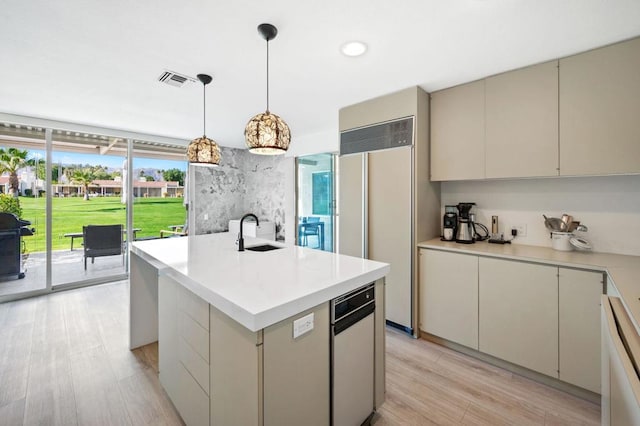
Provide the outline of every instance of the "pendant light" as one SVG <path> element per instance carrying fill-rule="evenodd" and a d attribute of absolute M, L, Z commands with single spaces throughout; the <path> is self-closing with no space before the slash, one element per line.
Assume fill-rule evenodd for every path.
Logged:
<path fill-rule="evenodd" d="M 197 77 L 199 81 L 203 83 L 203 136 L 192 140 L 188 146 L 187 153 L 189 163 L 196 165 L 211 166 L 218 166 L 220 161 L 220 149 L 215 141 L 206 137 L 206 85 L 212 81 L 212 77 L 205 74 L 198 74 Z"/>
<path fill-rule="evenodd" d="M 291 137 L 289 128 L 285 121 L 278 116 L 269 112 L 269 41 L 275 38 L 277 34 L 277 28 L 271 24 L 263 23 L 258 26 L 258 31 L 267 42 L 267 59 L 266 63 L 267 91 L 267 107 L 265 112 L 256 115 L 250 119 L 245 129 L 245 140 L 249 151 L 255 154 L 268 155 L 276 155 L 285 153 L 289 146 Z"/>

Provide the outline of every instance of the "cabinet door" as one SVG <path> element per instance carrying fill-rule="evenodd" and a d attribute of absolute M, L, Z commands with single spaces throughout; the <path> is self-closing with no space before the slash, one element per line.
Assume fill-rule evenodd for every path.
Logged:
<path fill-rule="evenodd" d="M 414 287 L 412 271 L 412 263 L 415 246 L 412 240 L 412 184 L 412 147 L 403 147 L 368 153 L 368 233 L 368 259 L 389 263 L 392 269 L 386 276 L 386 319 L 395 323 L 413 329 L 415 325 L 412 302 L 414 293 Z"/>
<path fill-rule="evenodd" d="M 210 425 L 243 425 L 251 426 L 263 424 L 262 397 L 263 358 L 262 331 L 252 332 L 248 329 L 214 307 L 210 305 Z"/>
<path fill-rule="evenodd" d="M 565 381 L 597 393 L 601 393 L 600 382 L 600 301 L 603 291 L 603 273 L 598 273 L 559 268 L 559 379 Z"/>
<path fill-rule="evenodd" d="M 615 426 L 640 425 L 640 383 L 628 350 L 633 354 L 633 349 L 638 347 L 638 335 L 633 325 L 628 317 L 620 299 L 611 297 L 602 297 L 602 318 L 602 350 L 609 362 L 603 369 L 607 368 L 609 383 L 602 387 L 608 392 L 602 394 L 602 424 Z M 623 337 L 628 340 L 623 343 Z"/>
<path fill-rule="evenodd" d="M 479 263 L 479 350 L 507 361 L 553 377 L 558 378 L 558 268 L 549 266 L 494 259 L 480 258 Z"/>
<path fill-rule="evenodd" d="M 640 39 L 636 39 L 559 60 L 560 61 L 560 175 L 608 174 L 617 173 L 640 173 L 640 121 L 637 116 L 640 109 Z"/>
<path fill-rule="evenodd" d="M 328 425 L 330 421 L 330 353 L 329 346 L 330 336 L 329 303 L 325 303 L 268 327 L 264 331 L 263 339 L 264 397 L 264 426 L 293 425 Z M 312 330 L 296 338 L 293 337 L 293 321 L 314 313 L 313 326 Z M 373 399 L 373 381 L 374 369 L 372 364 L 370 369 L 371 383 L 371 404 Z M 369 340 L 373 341 L 373 326 Z"/>
<path fill-rule="evenodd" d="M 558 61 L 553 61 L 486 78 L 486 178 L 554 176 L 558 176 Z"/>
<path fill-rule="evenodd" d="M 426 332 L 477 350 L 478 346 L 478 257 L 474 256 L 431 250 L 421 249 L 419 270 L 420 282 L 420 329 Z"/>
<path fill-rule="evenodd" d="M 179 287 L 180 285 L 167 276 L 162 275 L 158 277 L 158 345 L 159 367 L 159 378 L 162 385 L 174 403 L 179 400 L 179 384 L 178 365 L 179 361 L 178 346 L 178 323 L 177 304 Z"/>
<path fill-rule="evenodd" d="M 485 175 L 485 81 L 481 80 L 433 93 L 431 97 L 431 180 L 435 181 L 450 180 L 483 179 Z"/>

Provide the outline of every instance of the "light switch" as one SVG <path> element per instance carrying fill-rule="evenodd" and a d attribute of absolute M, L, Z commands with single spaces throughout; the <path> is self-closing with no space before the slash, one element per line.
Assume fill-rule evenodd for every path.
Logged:
<path fill-rule="evenodd" d="M 303 317 L 293 321 L 293 337 L 294 339 L 314 329 L 314 314 L 313 312 Z"/>

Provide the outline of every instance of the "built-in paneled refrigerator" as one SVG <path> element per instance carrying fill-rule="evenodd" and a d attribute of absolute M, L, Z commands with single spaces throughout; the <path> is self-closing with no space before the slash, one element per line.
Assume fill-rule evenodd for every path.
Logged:
<path fill-rule="evenodd" d="M 417 243 L 438 236 L 440 225 L 440 185 L 429 181 L 429 162 L 428 95 L 419 88 L 413 88 L 340 110 L 340 153 L 337 172 L 338 192 L 338 228 L 337 249 L 339 253 L 390 263 L 391 269 L 385 280 L 385 314 L 387 322 L 414 335 L 418 335 L 417 312 Z M 366 125 L 367 120 L 375 124 Z"/>
<path fill-rule="evenodd" d="M 412 275 L 413 229 L 412 186 L 413 152 L 412 136 L 413 130 L 413 117 L 398 121 L 342 133 L 341 140 L 339 206 L 339 253 L 387 262 L 393 266 L 386 278 L 386 319 L 394 324 L 410 330 L 412 326 Z M 351 153 L 349 147 L 362 138 L 370 139 L 364 147 L 370 151 Z"/>

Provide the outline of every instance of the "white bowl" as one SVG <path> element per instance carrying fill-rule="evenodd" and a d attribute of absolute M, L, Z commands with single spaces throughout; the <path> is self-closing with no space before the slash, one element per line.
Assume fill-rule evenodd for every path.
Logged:
<path fill-rule="evenodd" d="M 591 250 L 592 248 L 590 241 L 583 237 L 573 236 L 570 239 L 570 244 L 578 250 L 587 251 Z"/>

